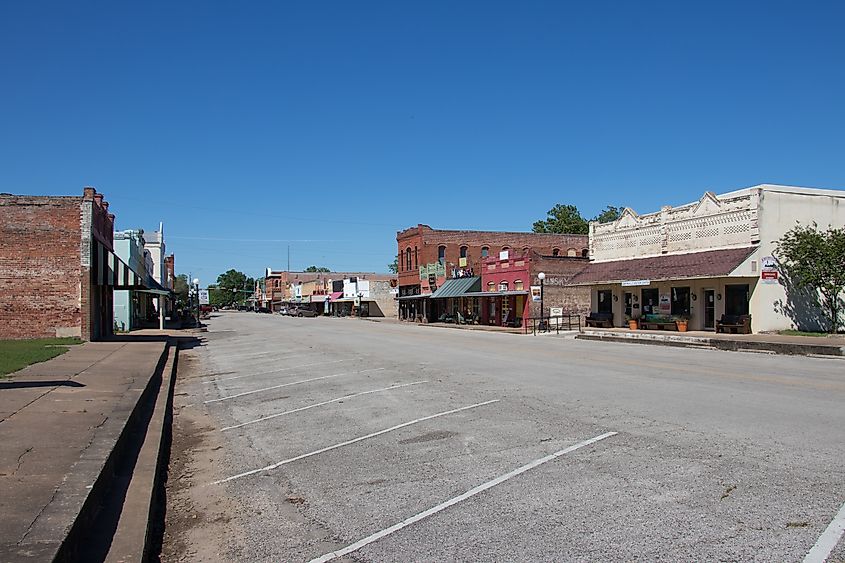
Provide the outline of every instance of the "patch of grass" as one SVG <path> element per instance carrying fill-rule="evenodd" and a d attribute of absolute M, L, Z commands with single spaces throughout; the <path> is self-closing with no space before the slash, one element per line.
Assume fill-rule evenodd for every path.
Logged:
<path fill-rule="evenodd" d="M 828 333 L 822 332 L 815 332 L 803 331 L 788 329 L 790 330 L 782 330 L 777 333 L 781 335 L 792 336 L 805 336 L 820 337 L 824 337 L 828 336 Z"/>
<path fill-rule="evenodd" d="M 44 339 L 16 340 L 0 340 L 0 377 L 21 369 L 29 365 L 45 361 L 61 355 L 68 350 L 68 346 L 80 344 L 81 340 L 77 338 L 46 338 Z"/>

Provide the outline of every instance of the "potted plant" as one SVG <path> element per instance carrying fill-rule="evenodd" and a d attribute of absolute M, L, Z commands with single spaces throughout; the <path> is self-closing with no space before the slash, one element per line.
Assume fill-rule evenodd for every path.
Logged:
<path fill-rule="evenodd" d="M 688 328 L 689 316 L 687 315 L 680 315 L 675 318 L 678 331 L 681 332 L 687 332 Z"/>
<path fill-rule="evenodd" d="M 626 314 L 625 317 L 628 324 L 629 329 L 632 330 L 637 330 L 638 328 L 638 320 L 632 316 Z"/>

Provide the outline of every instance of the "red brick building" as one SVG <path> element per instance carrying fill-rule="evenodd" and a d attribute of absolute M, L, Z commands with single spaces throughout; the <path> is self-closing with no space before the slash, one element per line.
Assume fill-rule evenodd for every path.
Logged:
<path fill-rule="evenodd" d="M 82 196 L 23 196 L 0 193 L 0 338 L 30 338 L 76 336 L 88 341 L 112 334 L 113 324 L 112 288 L 131 289 L 143 287 L 141 280 L 113 252 L 114 215 L 109 212 L 109 205 L 94 188 L 85 187 Z"/>
<path fill-rule="evenodd" d="M 541 261 L 541 257 L 546 256 L 575 269 L 580 269 L 587 263 L 588 249 L 588 235 L 582 235 L 512 232 L 467 231 L 457 230 L 436 230 L 426 225 L 421 224 L 397 233 L 400 318 L 433 321 L 448 316 L 447 304 L 433 300 L 427 304 L 427 297 L 434 293 L 449 279 L 481 277 L 485 268 L 500 258 L 506 262 L 519 261 L 519 257 L 525 257 L 519 267 L 526 268 Z M 513 307 L 519 309 L 522 317 L 526 302 L 518 304 L 514 298 Z M 509 322 L 501 317 L 501 307 L 495 316 L 497 324 Z M 532 282 L 526 277 L 522 281 L 526 294 Z M 483 313 L 479 304 L 478 315 Z M 534 273 L 531 269 L 526 269 L 526 273 Z M 487 288 L 486 283 L 480 292 Z"/>

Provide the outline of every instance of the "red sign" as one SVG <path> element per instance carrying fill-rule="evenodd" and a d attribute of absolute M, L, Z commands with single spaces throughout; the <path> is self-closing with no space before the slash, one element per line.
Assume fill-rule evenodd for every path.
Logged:
<path fill-rule="evenodd" d="M 778 278 L 778 271 L 762 271 L 761 274 L 761 279 L 766 280 L 777 280 Z"/>

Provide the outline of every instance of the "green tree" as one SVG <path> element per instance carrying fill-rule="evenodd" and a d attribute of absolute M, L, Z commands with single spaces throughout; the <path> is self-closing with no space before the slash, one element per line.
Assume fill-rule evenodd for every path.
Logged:
<path fill-rule="evenodd" d="M 601 223 L 607 223 L 615 221 L 620 217 L 625 207 L 617 207 L 608 205 L 604 210 L 591 220 Z"/>
<path fill-rule="evenodd" d="M 319 267 L 312 265 L 305 269 L 305 272 L 330 272 L 332 271 L 328 268 L 324 267 Z"/>
<path fill-rule="evenodd" d="M 247 299 L 253 292 L 255 280 L 247 276 L 242 272 L 231 269 L 217 277 L 217 283 L 209 286 L 209 299 L 212 305 L 221 306 L 230 306 L 236 303 L 245 303 Z"/>
<path fill-rule="evenodd" d="M 570 205 L 557 204 L 549 211 L 545 220 L 539 220 L 533 223 L 533 232 L 538 233 L 583 234 L 587 234 L 589 230 L 588 222 L 581 215 L 576 206 Z"/>
<path fill-rule="evenodd" d="M 391 273 L 397 274 L 398 272 L 398 258 L 395 258 L 393 262 L 387 265 L 388 269 Z"/>
<path fill-rule="evenodd" d="M 179 274 L 174 280 L 174 287 L 173 289 L 177 304 L 183 307 L 187 306 L 189 302 L 189 285 L 188 276 L 185 274 Z"/>
<path fill-rule="evenodd" d="M 821 296 L 820 305 L 828 322 L 830 332 L 838 332 L 841 323 L 840 315 L 843 305 L 841 296 L 845 287 L 845 227 L 837 229 L 829 226 L 826 231 L 820 231 L 814 222 L 811 226 L 796 225 L 777 242 L 775 255 L 779 262 L 779 268 L 785 277 L 798 289 L 808 289 Z"/>

